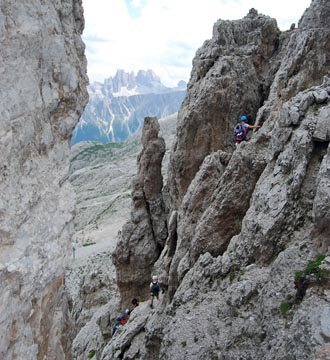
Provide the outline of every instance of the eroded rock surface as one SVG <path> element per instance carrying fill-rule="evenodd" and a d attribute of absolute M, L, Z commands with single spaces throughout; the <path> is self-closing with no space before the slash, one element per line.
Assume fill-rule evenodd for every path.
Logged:
<path fill-rule="evenodd" d="M 280 32 L 274 19 L 259 14 L 253 8 L 246 17 L 237 21 L 217 21 L 214 26 L 212 39 L 205 41 L 204 45 L 198 50 L 193 62 L 192 76 L 188 86 L 187 95 L 179 112 L 178 121 L 177 138 L 172 152 L 169 181 L 171 197 L 174 206 L 180 205 L 190 183 L 196 174 L 205 157 L 211 153 L 218 150 L 232 151 L 234 144 L 232 137 L 233 128 L 243 113 L 255 116 L 259 108 L 267 97 L 278 62 L 278 55 L 280 48 Z"/>
<path fill-rule="evenodd" d="M 131 220 L 124 225 L 122 232 L 122 238 L 119 242 L 114 253 L 113 260 L 117 270 L 117 281 L 123 303 L 129 303 L 131 298 L 137 296 L 145 298 L 148 294 L 148 290 L 145 284 L 150 278 L 152 268 L 164 245 L 167 235 L 167 231 L 165 207 L 162 194 L 163 183 L 161 171 L 161 165 L 163 157 L 165 153 L 165 143 L 162 137 L 158 137 L 159 129 L 159 124 L 157 119 L 152 117 L 147 117 L 144 121 L 144 125 L 142 133 L 142 142 L 143 148 L 138 157 L 138 172 L 133 181 L 132 190 L 133 205 L 131 215 Z"/>
<path fill-rule="evenodd" d="M 130 322 L 128 327 L 104 348 L 102 359 L 130 358 L 139 359 L 302 359 L 325 359 L 329 352 L 328 321 L 330 310 L 328 259 L 323 257 L 330 252 L 328 239 L 329 209 L 329 153 L 328 120 L 330 116 L 329 42 L 330 28 L 328 23 L 330 3 L 324 0 L 314 0 L 303 16 L 297 28 L 281 34 L 277 29 L 275 21 L 252 10 L 244 19 L 232 22 L 217 22 L 212 40 L 206 42 L 196 56 L 186 99 L 179 113 L 176 143 L 173 147 L 168 185 L 171 196 L 168 237 L 163 250 L 154 267 L 167 287 L 165 296 L 148 315 L 147 322 Z M 232 128 L 240 114 L 249 112 L 256 116 L 256 120 L 262 127 L 249 140 L 234 148 L 230 143 Z M 223 67 L 226 61 L 231 63 L 226 72 Z M 238 93 L 239 100 L 228 101 Z"/>
<path fill-rule="evenodd" d="M 0 328 L 0 359 L 69 359 L 72 336 L 70 332 L 70 321 L 62 284 L 64 271 L 70 251 L 70 240 L 74 207 L 73 193 L 67 180 L 69 148 L 71 134 L 87 102 L 86 81 L 86 62 L 81 35 L 84 25 L 82 5 L 80 0 L 42 1 L 29 0 L 22 2 L 2 1 L 0 8 L 0 38 L 1 48 L 0 107 L 1 111 L 0 144 L 1 169 L 0 178 L 0 291 L 1 295 Z"/>
<path fill-rule="evenodd" d="M 112 328 L 115 320 L 120 313 L 120 299 L 116 282 L 115 269 L 111 261 L 112 251 L 107 250 L 89 257 L 75 260 L 66 274 L 65 283 L 65 287 L 70 296 L 71 303 L 71 307 L 70 311 L 74 321 L 74 339 L 72 347 L 72 353 L 73 359 L 86 359 L 91 352 L 95 351 L 97 357 L 101 355 L 102 350 L 107 344 L 112 335 Z"/>
<path fill-rule="evenodd" d="M 240 145 L 229 161 L 226 171 L 230 170 L 236 159 L 243 152 L 251 157 L 262 148 L 265 155 L 270 156 L 254 188 L 249 207 L 243 217 L 241 231 L 231 239 L 222 254 L 216 257 L 206 251 L 194 264 L 192 255 L 196 250 L 196 246 L 188 248 L 187 254 L 183 257 L 182 247 L 178 247 L 181 261 L 188 264 L 178 276 L 174 283 L 170 272 L 169 283 L 170 296 L 166 297 L 168 305 L 157 303 L 155 312 L 150 312 L 148 320 L 142 327 L 126 330 L 125 334 L 119 334 L 104 350 L 102 359 L 120 358 L 134 350 L 128 346 L 120 347 L 126 337 L 130 338 L 131 343 L 138 341 L 140 352 L 135 350 L 135 358 L 167 359 L 202 358 L 207 350 L 209 357 L 224 359 L 236 359 L 242 357 L 260 359 L 285 359 L 289 356 L 300 359 L 323 358 L 327 352 L 327 317 L 330 310 L 328 286 L 329 279 L 319 283 L 312 281 L 306 288 L 303 297 L 299 296 L 296 279 L 296 273 L 305 269 L 308 262 L 329 251 L 324 224 L 319 217 L 319 210 L 323 208 L 322 217 L 328 223 L 327 201 L 329 151 L 327 142 L 315 141 L 313 137 L 317 122 L 316 114 L 326 111 L 330 98 L 330 80 L 326 78 L 323 85 L 298 95 L 283 106 L 286 110 L 276 124 L 276 146 L 270 146 L 266 152 L 263 144 L 259 149 L 257 136 L 253 142 Z M 288 120 L 303 108 L 304 113 L 297 127 Z M 322 104 L 317 104 L 316 100 L 325 90 L 329 98 Z M 225 183 L 231 174 L 224 172 L 218 183 Z M 303 99 L 313 96 L 314 100 L 306 109 Z M 203 216 L 196 226 L 204 226 Z M 291 132 L 289 137 L 285 136 L 289 127 Z M 217 213 L 217 207 L 213 206 L 213 215 Z M 216 218 L 214 225 L 222 222 Z M 218 188 L 214 193 L 222 194 Z M 174 251 L 173 263 L 177 257 Z M 207 223 L 212 224 L 212 216 Z M 181 222 L 178 217 L 178 230 Z M 181 232 L 178 232 L 179 245 Z M 210 208 L 203 213 L 208 214 Z M 208 237 L 200 240 L 208 241 Z M 219 241 L 219 249 L 223 246 Z"/>

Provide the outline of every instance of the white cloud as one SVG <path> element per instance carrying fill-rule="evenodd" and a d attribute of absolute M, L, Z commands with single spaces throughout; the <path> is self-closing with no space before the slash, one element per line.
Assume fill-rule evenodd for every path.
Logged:
<path fill-rule="evenodd" d="M 86 24 L 83 36 L 86 44 L 86 51 L 88 62 L 88 73 L 91 81 L 102 81 L 106 78 L 114 75 L 117 69 L 136 72 L 141 69 L 153 69 L 161 78 L 166 85 L 175 86 L 180 79 L 188 81 L 193 57 L 197 49 L 203 44 L 204 40 L 211 38 L 213 25 L 218 19 L 238 19 L 244 17 L 253 6 L 259 12 L 277 19 L 279 26 L 282 30 L 288 29 L 292 22 L 297 23 L 304 11 L 310 4 L 311 0 L 279 0 L 275 1 L 257 0 L 126 0 L 83 0 L 84 11 Z"/>
<path fill-rule="evenodd" d="M 133 6 L 138 7 L 140 7 L 142 5 L 141 0 L 133 0 L 132 2 Z"/>

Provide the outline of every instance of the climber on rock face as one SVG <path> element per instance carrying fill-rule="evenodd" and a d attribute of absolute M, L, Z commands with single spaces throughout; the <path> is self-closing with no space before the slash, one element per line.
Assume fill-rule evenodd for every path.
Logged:
<path fill-rule="evenodd" d="M 158 277 L 157 275 L 153 275 L 152 277 L 152 281 L 150 284 L 150 298 L 151 296 L 150 303 L 150 307 L 153 308 L 153 305 L 154 299 L 156 297 L 158 301 L 159 297 L 159 293 L 161 289 L 161 288 L 158 282 Z M 164 292 L 163 288 L 162 290 L 162 294 Z"/>
<path fill-rule="evenodd" d="M 113 328 L 113 332 L 112 335 L 116 334 L 115 333 L 119 327 L 125 325 L 129 319 L 130 314 L 130 310 L 128 309 L 126 309 L 124 313 L 121 313 L 119 317 L 116 319 L 115 324 Z"/>
<path fill-rule="evenodd" d="M 133 311 L 138 305 L 139 307 L 140 302 L 137 298 L 133 298 L 131 302 L 133 307 Z"/>
<path fill-rule="evenodd" d="M 242 117 L 241 115 L 241 119 L 240 123 L 236 124 L 235 128 L 234 129 L 234 137 L 236 144 L 236 146 L 243 141 L 246 141 L 246 137 L 249 130 L 252 129 L 256 129 L 261 127 L 258 125 L 251 125 L 247 123 L 248 118 L 246 117 L 248 116 L 243 115 Z"/>

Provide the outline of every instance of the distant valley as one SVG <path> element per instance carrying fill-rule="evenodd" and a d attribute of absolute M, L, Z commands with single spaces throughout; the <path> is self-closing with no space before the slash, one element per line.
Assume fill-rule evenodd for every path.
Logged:
<path fill-rule="evenodd" d="M 79 244 L 91 242 L 102 243 L 107 247 L 109 241 L 114 239 L 124 223 L 129 219 L 131 203 L 131 181 L 137 170 L 137 157 L 142 148 L 141 141 L 141 131 L 140 131 L 123 143 L 109 143 L 105 144 L 94 142 L 82 142 L 73 146 L 71 152 L 70 181 L 75 190 L 77 203 L 77 212 L 75 220 L 75 231 L 74 240 Z M 166 152 L 163 163 L 163 176 L 166 177 L 170 151 L 175 136 L 176 128 L 177 114 L 159 120 L 160 124 L 160 135 L 164 138 L 166 145 Z"/>

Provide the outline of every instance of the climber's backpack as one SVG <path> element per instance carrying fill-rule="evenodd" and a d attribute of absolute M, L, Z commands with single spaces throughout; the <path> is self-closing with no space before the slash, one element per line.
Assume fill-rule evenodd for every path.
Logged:
<path fill-rule="evenodd" d="M 244 140 L 245 140 L 247 133 L 248 128 L 243 126 L 241 123 L 239 123 L 235 126 L 234 131 L 234 137 L 235 141 L 239 143 L 240 142 Z"/>
<path fill-rule="evenodd" d="M 160 288 L 158 282 L 153 283 L 155 282 L 153 282 L 151 287 L 151 291 L 153 294 L 158 295 L 158 294 L 160 290 Z"/>

